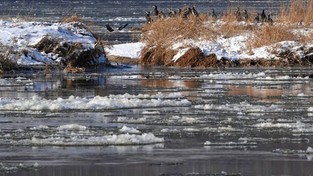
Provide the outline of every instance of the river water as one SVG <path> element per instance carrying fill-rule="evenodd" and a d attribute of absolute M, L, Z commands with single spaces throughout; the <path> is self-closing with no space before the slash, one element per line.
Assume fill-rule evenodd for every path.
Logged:
<path fill-rule="evenodd" d="M 312 83 L 313 72 L 311 68 L 233 69 L 187 69 L 129 66 L 114 68 L 98 68 L 79 74 L 66 74 L 56 71 L 49 72 L 33 71 L 1 75 L 0 83 L 0 175 L 32 176 L 36 175 L 55 176 L 83 175 L 90 176 L 106 175 L 117 176 L 142 176 L 153 175 L 157 176 L 206 175 L 309 175 L 313 173 L 313 146 L 312 142 L 313 126 L 313 96 Z M 5 18 L 17 17 L 35 20 L 59 21 L 66 15 L 76 15 L 94 23 L 94 29 L 112 44 L 135 41 L 131 34 L 141 34 L 137 30 L 145 21 L 144 14 L 155 4 L 163 9 L 195 4 L 202 13 L 214 7 L 220 14 L 230 6 L 238 6 L 256 10 L 265 9 L 275 11 L 283 1 L 218 1 L 212 0 L 180 1 L 65 1 L 1 0 L 0 5 L 0 15 Z M 129 27 L 121 32 L 109 33 L 103 27 L 108 23 L 115 27 L 129 22 Z"/>
<path fill-rule="evenodd" d="M 313 154 L 311 150 L 313 129 L 312 79 L 313 71 L 309 68 L 267 69 L 230 69 L 220 70 L 210 69 L 204 70 L 200 69 L 146 68 L 132 66 L 125 68 L 101 68 L 81 74 L 45 73 L 28 73 L 7 75 L 2 78 L 1 94 L 0 135 L 1 175 L 129 175 L 133 176 L 148 175 L 211 175 L 215 174 L 228 175 L 308 175 L 312 173 Z M 117 98 L 109 105 L 102 105 L 99 109 L 86 107 L 78 109 L 69 105 L 52 109 L 46 107 L 41 109 L 35 104 L 44 104 L 49 100 L 67 98 L 70 96 L 92 98 L 96 96 Z M 139 145 L 130 142 L 125 145 L 111 143 L 103 144 L 93 140 L 93 137 L 122 134 L 123 125 L 128 128 L 127 132 L 144 134 L 153 133 L 158 139 L 163 137 L 164 141 Z M 23 109 L 23 104 L 30 104 L 28 109 Z M 157 103 L 157 100 L 164 103 L 171 101 L 166 105 Z M 132 105 L 122 103 L 129 100 Z M 53 101 L 50 106 L 59 105 Z M 115 106 L 113 102 L 119 102 Z M 102 137 L 96 139 L 101 141 Z"/>

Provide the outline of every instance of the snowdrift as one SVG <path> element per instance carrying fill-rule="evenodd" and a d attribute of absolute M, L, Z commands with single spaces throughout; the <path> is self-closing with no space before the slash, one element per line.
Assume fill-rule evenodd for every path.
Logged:
<path fill-rule="evenodd" d="M 6 60 L 9 62 L 15 63 L 19 66 L 58 65 L 69 68 L 75 68 L 77 67 L 82 68 L 89 67 L 98 64 L 104 64 L 108 63 L 103 47 L 101 45 L 83 23 L 78 22 L 62 23 L 36 22 L 5 21 L 4 21 L 0 21 L 0 41 L 2 60 Z"/>

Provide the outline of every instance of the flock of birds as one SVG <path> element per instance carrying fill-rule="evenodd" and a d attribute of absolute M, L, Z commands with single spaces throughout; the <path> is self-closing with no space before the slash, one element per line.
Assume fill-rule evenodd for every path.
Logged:
<path fill-rule="evenodd" d="M 190 7 L 186 7 L 182 9 L 180 7 L 177 11 L 173 9 L 168 9 L 168 13 L 167 15 L 155 5 L 154 4 L 152 12 L 147 10 L 146 15 L 146 23 L 151 23 L 157 19 L 161 18 L 161 19 L 169 17 L 181 17 L 185 19 L 186 19 L 191 16 L 198 17 L 200 13 L 196 10 L 195 6 Z M 263 9 L 261 14 L 259 13 L 258 12 L 254 18 L 254 22 L 258 23 L 261 22 L 266 22 L 272 24 L 273 24 L 273 19 L 272 19 L 270 14 L 266 14 L 265 10 Z M 242 11 L 241 11 L 239 7 L 237 7 L 237 12 L 236 10 L 235 14 L 237 21 L 248 21 L 250 17 L 250 15 L 246 9 Z M 127 27 L 129 23 L 127 23 L 122 25 L 115 29 L 113 27 L 108 24 L 106 24 L 106 29 L 110 32 L 117 31 L 115 30 L 120 31 Z M 209 16 L 213 18 L 213 19 L 217 19 L 219 17 L 218 16 L 213 8 L 212 11 Z"/>
<path fill-rule="evenodd" d="M 168 15 L 167 15 L 155 5 L 153 7 L 152 14 L 150 11 L 146 12 L 146 23 L 150 23 L 159 18 L 173 17 L 177 17 L 188 18 L 189 16 L 193 16 L 198 17 L 200 13 L 196 10 L 195 6 L 190 7 L 186 7 L 182 9 L 179 8 L 177 11 L 173 9 L 168 9 Z M 267 15 L 264 9 L 263 10 L 261 14 L 257 13 L 254 19 L 254 21 L 258 23 L 261 22 L 266 22 L 273 23 L 273 19 L 272 19 L 270 14 Z M 250 16 L 247 10 L 245 9 L 242 13 L 239 7 L 237 7 L 237 12 L 236 10 L 235 14 L 237 21 L 248 21 Z M 212 11 L 209 16 L 210 16 L 214 19 L 218 19 L 218 16 L 213 8 Z"/>

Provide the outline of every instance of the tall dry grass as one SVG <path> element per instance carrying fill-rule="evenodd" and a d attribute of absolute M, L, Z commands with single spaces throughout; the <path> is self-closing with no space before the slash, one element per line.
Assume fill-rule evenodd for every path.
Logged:
<path fill-rule="evenodd" d="M 203 22 L 207 21 L 208 17 L 204 15 L 200 15 L 199 17 L 190 16 L 187 20 L 178 16 L 169 18 L 162 19 L 157 19 L 153 22 L 145 25 L 142 30 L 143 35 L 142 36 L 142 40 L 146 42 L 149 45 L 158 45 L 160 44 L 165 45 L 173 42 L 174 41 L 178 41 L 182 39 L 190 38 L 195 39 L 199 38 L 206 39 L 216 35 L 214 30 L 205 26 Z"/>
<path fill-rule="evenodd" d="M 312 41 L 313 35 L 296 34 L 292 32 L 302 26 L 298 24 L 312 25 L 313 21 L 313 0 L 301 1 L 303 0 L 293 0 L 287 5 L 282 5 L 276 16 L 271 16 L 275 23 L 260 22 L 257 25 L 254 20 L 256 16 L 256 11 L 249 11 L 249 20 L 238 19 L 236 15 L 236 10 L 229 8 L 217 23 L 215 18 L 211 18 L 206 14 L 202 14 L 198 17 L 191 16 L 187 18 L 176 17 L 157 19 L 151 23 L 145 24 L 142 30 L 142 36 L 141 40 L 146 43 L 146 48 L 142 52 L 141 58 L 144 58 L 143 62 L 154 63 L 158 65 L 166 64 L 176 52 L 171 49 L 174 43 L 178 42 L 185 39 L 202 40 L 214 40 L 219 36 L 230 37 L 247 33 L 251 33 L 251 37 L 247 40 L 247 47 L 250 49 L 273 44 L 283 41 L 296 41 L 305 42 Z M 239 9 L 242 14 L 244 9 Z"/>
<path fill-rule="evenodd" d="M 281 22 L 300 23 L 306 25 L 306 26 L 311 25 L 311 24 L 313 21 L 313 0 L 306 0 L 308 1 L 300 0 L 291 0 L 290 4 L 284 5 L 282 5 L 280 9 L 278 14 L 277 21 Z"/>
<path fill-rule="evenodd" d="M 248 47 L 251 48 L 255 48 L 259 47 L 273 44 L 278 42 L 291 40 L 295 40 L 297 37 L 291 32 L 289 27 L 288 26 L 280 25 L 265 25 L 260 28 L 261 29 L 255 30 L 254 29 L 253 36 L 253 37 L 248 40 Z"/>

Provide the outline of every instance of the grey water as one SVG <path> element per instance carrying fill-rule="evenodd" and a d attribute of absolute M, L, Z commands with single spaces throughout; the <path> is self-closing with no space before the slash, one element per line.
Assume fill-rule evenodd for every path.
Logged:
<path fill-rule="evenodd" d="M 312 153 L 307 149 L 313 146 L 312 139 L 313 129 L 313 111 L 309 109 L 313 106 L 313 82 L 312 78 L 313 72 L 311 68 L 263 69 L 227 69 L 223 70 L 211 69 L 191 69 L 147 68 L 136 66 L 131 66 L 127 68 L 101 68 L 80 74 L 73 74 L 55 73 L 45 74 L 40 72 L 5 75 L 2 79 L 12 81 L 16 79 L 21 80 L 18 84 L 8 84 L 4 87 L 0 87 L 0 94 L 2 98 L 30 98 L 35 95 L 48 99 L 65 98 L 71 95 L 82 97 L 121 95 L 128 93 L 132 95 L 142 94 L 171 93 L 180 93 L 193 105 L 186 107 L 150 107 L 116 108 L 99 111 L 29 111 L 10 110 L 0 112 L 0 175 L 84 175 L 88 176 L 105 175 L 119 176 L 124 175 L 134 176 L 157 175 L 171 176 L 182 175 L 310 175 L 312 171 Z M 66 124 L 78 124 L 88 127 L 90 133 L 96 136 L 101 135 L 105 130 L 114 134 L 124 125 L 138 129 L 146 133 L 150 132 L 165 139 L 164 143 L 144 145 L 99 145 L 91 146 L 82 144 L 73 146 L 51 145 L 16 144 L 15 142 L 35 136 L 42 138 L 56 137 L 63 134 L 53 132 L 54 128 Z M 49 130 L 43 129 L 32 129 L 41 125 L 49 126 Z M 215 145 L 204 145 L 208 141 Z M 80 137 L 86 137 L 83 132 Z M 209 104 L 209 108 L 204 107 Z"/>
<path fill-rule="evenodd" d="M 140 176 L 223 175 L 312 175 L 313 153 L 307 148 L 312 147 L 313 119 L 313 89 L 312 68 L 232 69 L 204 69 L 150 68 L 135 66 L 129 66 L 121 68 L 99 68 L 79 74 L 65 74 L 61 72 L 46 73 L 35 71 L 2 75 L 0 79 L 11 83 L 0 85 L 0 98 L 16 99 L 37 96 L 47 99 L 67 98 L 71 95 L 90 98 L 96 96 L 122 95 L 126 93 L 133 94 L 180 93 L 193 105 L 186 107 L 159 107 L 114 109 L 99 111 L 79 111 L 33 112 L 13 110 L 0 112 L 0 175 L 9 176 L 57 175 L 62 176 L 77 175 L 96 176 L 100 175 L 123 176 Z M 139 40 L 131 34 L 140 35 L 140 28 L 145 21 L 145 11 L 152 10 L 152 5 L 158 5 L 161 9 L 176 8 L 195 5 L 200 12 L 209 12 L 213 7 L 220 15 L 229 7 L 240 7 L 255 10 L 264 9 L 275 12 L 281 4 L 290 1 L 229 1 L 207 0 L 183 1 L 184 0 L 166 1 L 151 0 L 147 1 L 107 1 L 95 0 L 91 1 L 39 0 L 1 0 L 0 5 L 0 18 L 22 18 L 39 21 L 61 21 L 65 16 L 76 15 L 87 21 L 92 22 L 95 31 L 112 44 L 130 42 Z M 106 131 L 113 134 L 124 125 L 138 129 L 146 133 L 150 132 L 165 139 L 165 143 L 145 145 L 108 145 L 89 146 L 83 145 L 74 146 L 52 145 L 15 145 L 15 141 L 27 139 L 35 135 L 45 138 L 61 135 L 44 129 L 38 131 L 31 129 L 44 124 L 52 129 L 65 124 L 79 124 L 85 126 L 96 136 Z M 105 28 L 105 23 L 116 27 L 129 22 L 128 28 L 120 32 L 109 33 Z M 209 141 L 213 145 L 204 145 Z"/>

